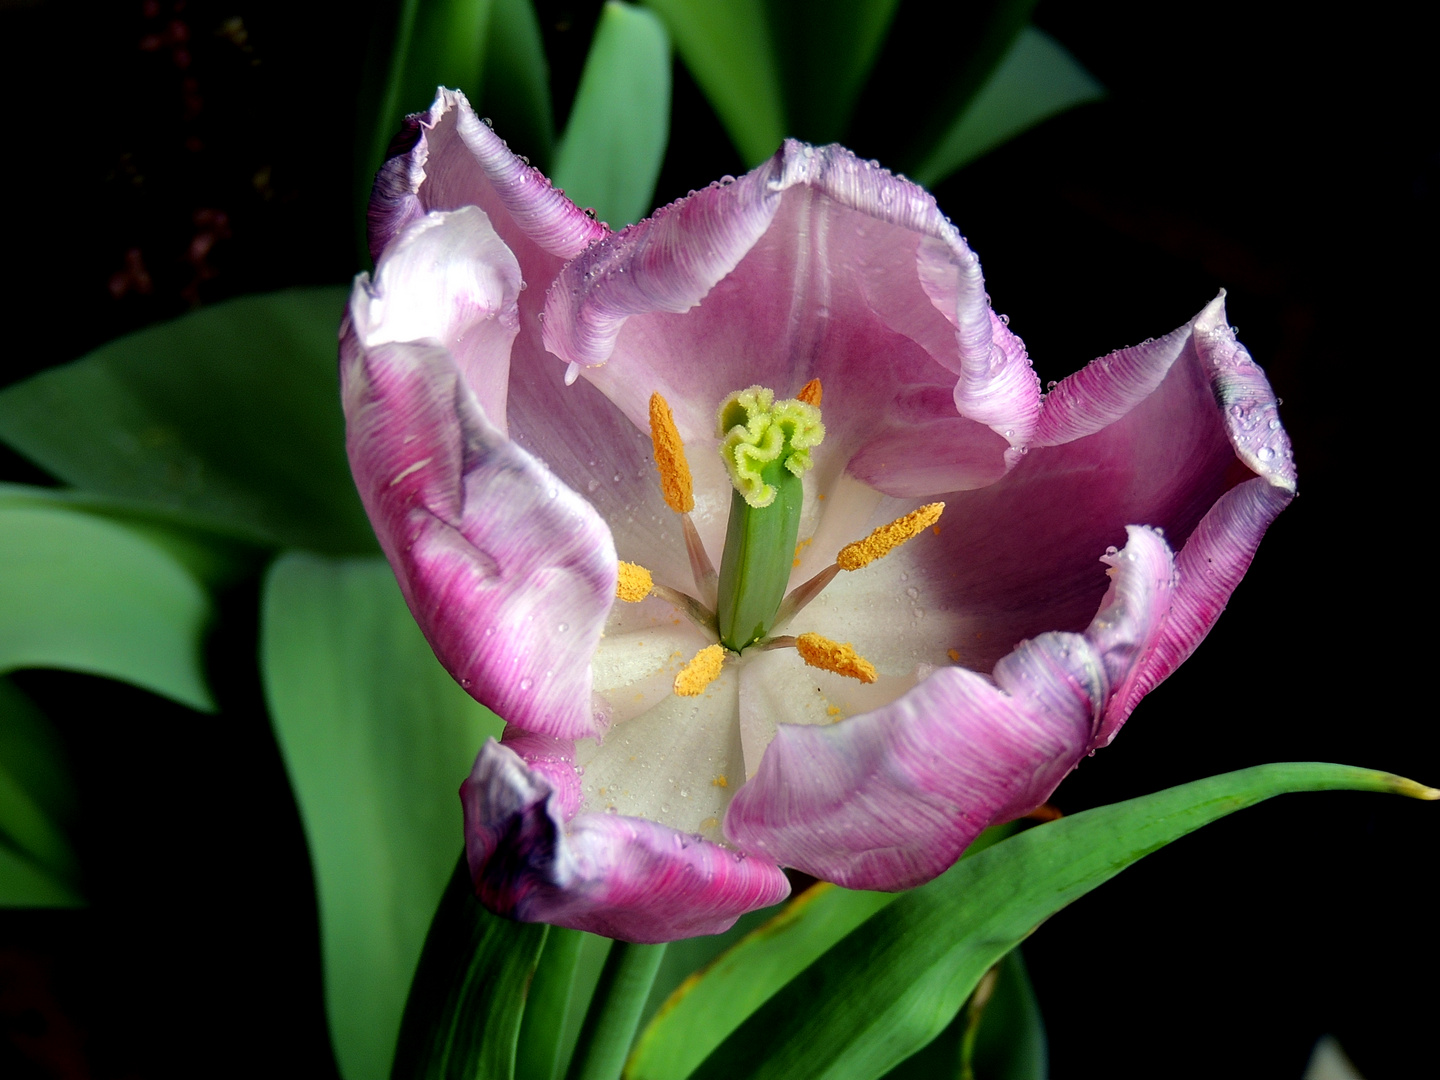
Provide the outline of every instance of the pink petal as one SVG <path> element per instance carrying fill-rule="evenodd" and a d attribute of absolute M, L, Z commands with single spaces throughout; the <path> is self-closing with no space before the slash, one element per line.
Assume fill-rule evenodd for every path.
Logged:
<path fill-rule="evenodd" d="M 476 116 L 462 93 L 441 89 L 429 112 L 408 117 L 395 152 L 378 175 L 370 209 L 371 248 L 377 259 L 407 225 L 430 211 L 474 205 L 484 210 L 502 240 L 516 256 L 528 287 L 519 295 L 519 330 L 506 368 L 496 365 L 499 393 L 485 394 L 467 370 L 490 420 L 546 464 L 568 486 L 587 497 L 613 528 L 621 557 L 647 565 L 662 583 L 689 588 L 689 564 L 681 544 L 656 542 L 656 534 L 676 526 L 659 493 L 648 441 L 648 424 L 642 414 L 640 429 L 590 385 L 563 386 L 564 365 L 540 343 L 541 317 L 546 289 L 566 260 L 609 231 L 568 200 L 540 173 L 510 153 L 501 139 Z"/>
<path fill-rule="evenodd" d="M 584 374 L 638 425 L 644 426 L 649 395 L 657 389 L 671 401 L 682 436 L 690 440 L 712 439 L 715 408 L 727 393 L 756 382 L 791 395 L 813 376 L 823 381 L 827 459 L 863 469 L 867 482 L 892 495 L 989 484 L 1003 474 L 1011 446 L 1027 437 L 1038 408 L 1038 387 L 1022 349 L 990 312 L 976 259 L 925 191 L 837 147 L 813 148 L 789 141 L 776 157 L 735 182 L 713 185 L 657 212 L 655 216 L 593 246 L 565 267 L 546 304 L 545 345 L 559 356 L 585 366 Z"/>
<path fill-rule="evenodd" d="M 1049 630 L 1079 630 L 1087 623 L 1105 588 L 1089 571 L 1096 551 L 1124 542 L 1126 525 L 1138 522 L 1159 528 L 1179 548 L 1227 491 L 1264 471 L 1278 494 L 1294 490 L 1293 466 L 1268 383 L 1224 324 L 1223 304 L 1218 299 L 1188 324 L 1166 337 L 1098 359 L 1047 394 L 1032 447 L 1003 479 L 988 488 L 937 496 L 947 503 L 939 537 L 924 540 L 925 564 L 913 573 L 929 608 L 962 613 L 976 625 L 973 635 L 952 643 L 964 665 L 985 672 L 1018 641 Z"/>
<path fill-rule="evenodd" d="M 1083 635 L 1050 632 L 1023 643 L 994 666 L 993 681 L 961 667 L 942 668 L 890 706 L 825 727 L 783 725 L 766 752 L 757 775 L 736 794 L 725 821 L 725 836 L 741 847 L 850 888 L 899 889 L 923 883 L 947 869 L 984 827 L 1025 813 L 1043 801 L 1089 749 L 1109 699 L 1133 685 L 1137 670 L 1152 650 L 1169 607 L 1175 572 L 1169 551 L 1155 532 L 1133 527 L 1127 547 L 1113 559 L 1115 575 L 1104 606 Z"/>
<path fill-rule="evenodd" d="M 634 942 L 657 942 L 726 931 L 740 914 L 779 902 L 789 893 L 788 881 L 776 865 L 641 819 L 603 814 L 583 814 L 565 824 L 550 781 L 508 748 L 488 739 L 460 793 L 465 812 L 466 852 L 479 899 L 491 910 L 524 921 L 541 921 Z"/>
<path fill-rule="evenodd" d="M 511 257 L 508 272 L 484 213 L 471 208 L 417 220 L 385 251 L 373 282 L 358 278 L 341 340 L 341 379 L 351 465 L 363 502 L 413 613 L 443 665 L 471 695 L 507 719 L 537 732 L 573 737 L 596 732 L 589 665 L 614 596 L 617 561 L 609 531 L 590 505 L 500 431 L 474 387 L 504 406 L 504 384 L 491 373 L 505 370 L 517 325 L 518 274 Z M 491 274 L 476 266 L 475 252 L 489 253 Z"/>
<path fill-rule="evenodd" d="M 463 93 L 440 88 L 429 111 L 408 117 L 375 181 L 368 213 L 370 254 L 378 262 L 383 251 L 413 222 L 431 211 L 478 205 L 489 216 L 502 240 L 514 251 L 527 276 L 544 286 L 563 262 L 609 231 L 573 204 L 544 175 L 511 153 L 502 139 L 476 117 Z"/>
<path fill-rule="evenodd" d="M 1186 541 L 1176 560 L 1178 583 L 1168 615 L 1150 652 L 1123 693 L 1115 694 L 1094 745 L 1107 745 L 1142 697 L 1175 671 L 1208 634 L 1252 561 L 1264 532 L 1293 497 L 1286 489 L 1257 476 L 1224 494 Z"/>

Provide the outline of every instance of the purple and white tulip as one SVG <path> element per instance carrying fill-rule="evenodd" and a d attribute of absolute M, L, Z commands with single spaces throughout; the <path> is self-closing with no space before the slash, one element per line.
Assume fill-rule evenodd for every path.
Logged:
<path fill-rule="evenodd" d="M 415 117 L 377 180 L 369 220 L 376 275 L 358 277 L 342 332 L 341 371 L 350 460 L 365 505 L 413 613 L 447 671 L 510 724 L 502 742 L 484 746 L 462 791 L 467 851 L 478 894 L 494 911 L 644 942 L 715 932 L 789 891 L 781 865 L 850 887 L 899 890 L 943 872 L 984 827 L 1030 812 L 1089 751 L 1109 743 L 1142 696 L 1174 670 L 1208 633 L 1296 482 L 1270 385 L 1228 327 L 1221 295 L 1175 332 L 1094 361 L 1043 396 L 1020 339 L 991 311 L 977 259 L 926 191 L 840 148 L 789 143 L 753 172 L 694 193 L 614 235 L 510 153 L 458 94 L 443 90 L 428 113 Z M 792 585 L 832 566 L 840 548 L 925 503 L 944 502 L 942 521 L 863 569 L 838 575 L 782 629 L 852 643 L 878 675 L 869 683 L 807 665 L 795 648 L 734 648 L 702 694 L 676 695 L 675 672 L 718 637 L 674 598 L 712 604 L 652 463 L 649 398 L 668 400 L 694 476 L 690 522 L 712 565 L 721 565 L 733 485 L 716 452 L 716 411 L 726 396 L 757 384 L 791 397 L 813 378 L 822 381 L 824 436 L 805 475 Z M 616 601 L 617 559 L 645 567 L 660 588 L 638 604 Z"/>

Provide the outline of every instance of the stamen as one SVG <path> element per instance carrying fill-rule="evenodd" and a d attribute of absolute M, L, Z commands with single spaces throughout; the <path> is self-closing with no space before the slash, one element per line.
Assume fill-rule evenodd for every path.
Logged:
<path fill-rule="evenodd" d="M 680 515 L 693 578 L 705 604 L 712 608 L 716 606 L 718 577 L 691 517 L 687 512 Z"/>
<path fill-rule="evenodd" d="M 670 407 L 660 393 L 656 392 L 650 396 L 649 413 L 654 456 L 660 475 L 662 492 L 667 505 L 677 513 L 686 513 L 694 509 L 693 485 L 681 438 L 675 425 Z"/>
<path fill-rule="evenodd" d="M 645 599 L 650 593 L 653 587 L 652 575 L 647 569 L 637 564 L 620 561 L 618 565 L 616 595 L 620 600 L 631 603 L 637 603 Z"/>
<path fill-rule="evenodd" d="M 725 651 L 721 645 L 715 644 L 702 649 L 682 667 L 675 677 L 673 687 L 675 695 L 690 697 L 698 696 L 720 676 Z"/>
<path fill-rule="evenodd" d="M 815 633 L 806 633 L 798 636 L 795 641 L 795 646 L 802 659 L 807 665 L 856 679 L 864 683 L 874 683 L 878 677 L 875 666 L 857 654 L 850 643 L 838 643 Z"/>
<path fill-rule="evenodd" d="M 821 382 L 817 377 L 808 381 L 796 395 L 796 399 L 807 404 L 817 407 L 821 406 L 822 400 L 822 389 Z"/>
<path fill-rule="evenodd" d="M 843 570 L 854 571 L 887 554 L 896 547 L 933 525 L 939 519 L 944 508 L 944 503 L 931 503 L 874 530 L 867 538 L 847 545 L 837 555 L 836 564 Z"/>

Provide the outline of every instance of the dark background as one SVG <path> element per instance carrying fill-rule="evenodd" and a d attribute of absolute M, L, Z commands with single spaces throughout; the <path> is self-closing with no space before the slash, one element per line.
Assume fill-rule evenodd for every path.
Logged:
<path fill-rule="evenodd" d="M 1110 100 L 1050 121 L 941 184 L 935 194 L 983 259 L 993 301 L 1025 340 L 1043 380 L 1060 378 L 1092 357 L 1184 324 L 1223 285 L 1242 338 L 1273 378 L 1296 449 L 1302 496 L 1275 525 L 1223 620 L 1194 657 L 1141 706 L 1122 735 L 1063 785 L 1053 800 L 1067 813 L 1262 761 L 1318 759 L 1382 768 L 1440 784 L 1434 704 L 1415 704 L 1408 683 L 1433 676 L 1432 629 L 1407 623 L 1426 609 L 1431 574 L 1412 506 L 1433 487 L 1416 455 L 1419 360 L 1435 354 L 1405 342 L 1414 316 L 1435 307 L 1412 275 L 1423 273 L 1434 225 L 1435 114 L 1415 115 L 1430 91 L 1409 47 L 1420 32 L 1377 10 L 1322 22 L 1311 5 L 1042 0 L 1035 16 L 1111 90 Z M 0 0 L 0 105 L 4 118 L 5 342 L 0 387 L 155 320 L 246 292 L 346 280 L 355 270 L 352 134 L 368 25 L 367 4 L 156 0 L 85 4 Z M 81 853 L 93 906 L 84 912 L 0 912 L 0 1072 L 8 1077 L 333 1076 L 321 1005 L 317 929 L 304 841 L 258 695 L 254 655 L 256 595 L 252 587 L 230 595 L 210 656 L 224 711 L 210 718 L 106 681 L 36 671 L 16 678 L 60 723 L 82 790 Z M 1050 1033 L 1053 1075 L 1299 1077 L 1317 1036 L 1334 1033 L 1369 1080 L 1425 1074 L 1436 1062 L 1437 940 L 1433 876 L 1440 807 L 1349 793 L 1285 797 L 1220 822 L 1152 856 L 1048 922 L 1024 947 Z M 672 142 L 657 201 L 743 169 L 699 94 L 678 67 Z M 541 2 L 558 104 L 569 100 L 599 4 Z M 50 481 L 0 447 L 0 480 Z M 923 11 L 943 41 L 950 5 Z"/>

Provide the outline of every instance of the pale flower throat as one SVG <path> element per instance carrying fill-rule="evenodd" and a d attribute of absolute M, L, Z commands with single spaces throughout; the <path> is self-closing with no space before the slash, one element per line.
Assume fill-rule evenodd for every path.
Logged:
<path fill-rule="evenodd" d="M 876 669 L 848 643 L 837 643 L 812 632 L 793 637 L 775 635 L 841 571 L 857 571 L 936 523 L 943 509 L 942 502 L 923 506 L 841 549 L 834 564 L 786 594 L 796 554 L 804 492 L 802 478 L 812 467 L 811 453 L 826 437 L 820 409 L 823 388 L 814 378 L 793 398 L 776 402 L 773 390 L 756 385 L 730 394 L 718 408 L 716 430 L 720 453 L 734 488 L 719 574 L 714 570 L 689 514 L 694 508 L 693 483 L 682 442 L 667 402 L 656 392 L 650 399 L 650 421 L 654 455 L 666 504 L 680 516 L 698 597 L 654 583 L 648 569 L 621 562 L 616 597 L 633 604 L 658 595 L 692 620 L 712 642 L 681 667 L 673 682 L 674 695 L 697 697 L 719 677 L 726 661 L 750 649 L 794 648 L 807 665 L 869 683 L 877 681 Z"/>

